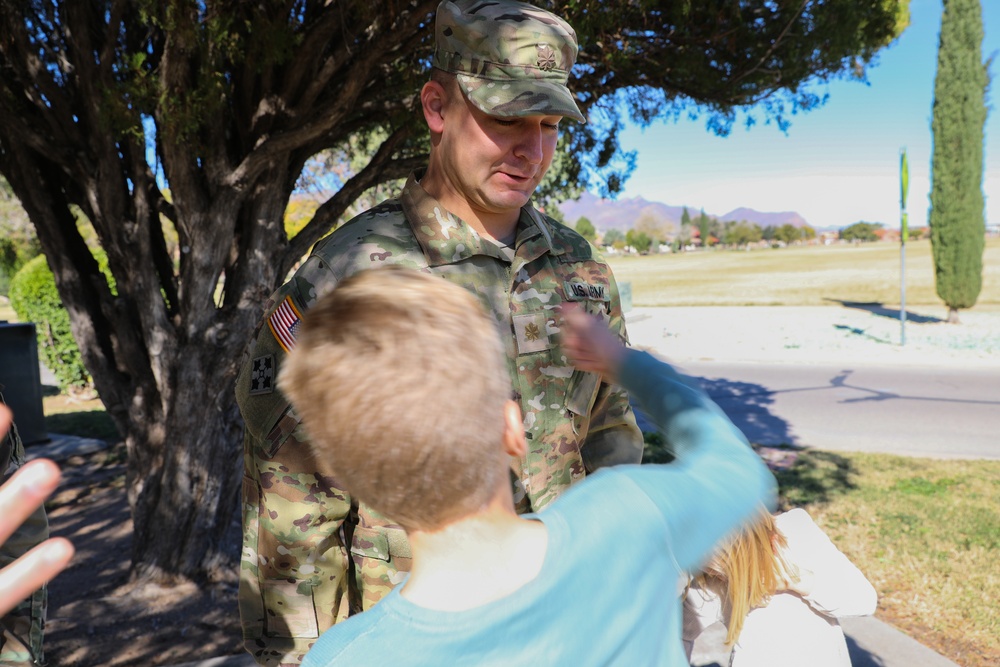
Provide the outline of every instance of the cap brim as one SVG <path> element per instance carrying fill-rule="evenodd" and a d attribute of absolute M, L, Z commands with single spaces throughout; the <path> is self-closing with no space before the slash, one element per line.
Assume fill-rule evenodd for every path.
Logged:
<path fill-rule="evenodd" d="M 482 79 L 464 74 L 457 74 L 457 78 L 462 91 L 475 106 L 485 113 L 499 117 L 520 117 L 538 115 L 556 115 L 571 118 L 584 124 L 587 120 L 580 111 L 567 87 L 563 84 L 552 81 L 534 80 L 515 80 L 501 81 Z"/>

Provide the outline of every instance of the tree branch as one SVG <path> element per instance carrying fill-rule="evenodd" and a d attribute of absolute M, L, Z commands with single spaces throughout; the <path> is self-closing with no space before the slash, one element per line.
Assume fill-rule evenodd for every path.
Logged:
<path fill-rule="evenodd" d="M 366 190 L 389 178 L 385 171 L 393 161 L 393 156 L 398 149 L 412 133 L 412 127 L 407 125 L 398 128 L 385 140 L 365 167 L 351 178 L 329 199 L 317 210 L 312 219 L 289 243 L 281 259 L 279 275 L 285 275 L 291 268 L 324 234 L 328 232 L 350 204 Z"/>

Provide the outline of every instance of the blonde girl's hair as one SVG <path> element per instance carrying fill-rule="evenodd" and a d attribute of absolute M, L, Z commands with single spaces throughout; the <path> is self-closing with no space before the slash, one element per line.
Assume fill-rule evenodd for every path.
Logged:
<path fill-rule="evenodd" d="M 711 569 L 719 571 L 725 581 L 724 607 L 728 612 L 726 645 L 733 645 L 738 638 L 747 615 L 754 608 L 766 605 L 774 593 L 784 586 L 784 572 L 794 572 L 785 562 L 780 553 L 787 543 L 785 537 L 776 527 L 773 515 L 762 505 L 754 521 L 746 525 L 717 551 L 713 559 Z M 711 574 L 701 574 L 696 578 L 702 585 Z"/>

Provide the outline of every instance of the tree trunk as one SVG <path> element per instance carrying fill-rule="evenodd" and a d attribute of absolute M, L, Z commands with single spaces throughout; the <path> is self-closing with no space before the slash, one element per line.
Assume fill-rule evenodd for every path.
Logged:
<path fill-rule="evenodd" d="M 958 309 L 949 306 L 947 318 L 947 323 L 954 324 L 960 324 L 959 312 Z"/>
<path fill-rule="evenodd" d="M 135 529 L 132 546 L 133 577 L 164 582 L 180 577 L 194 579 L 217 579 L 235 575 L 233 564 L 238 553 L 238 530 L 234 530 L 242 465 L 239 445 L 242 425 L 232 390 L 235 364 L 228 354 L 211 358 L 214 351 L 194 351 L 190 356 L 181 356 L 175 400 L 161 420 L 143 437 L 130 435 L 127 442 L 129 449 L 127 485 Z"/>
<path fill-rule="evenodd" d="M 11 183 L 35 225 L 65 307 L 70 312 L 74 335 L 103 402 L 126 442 L 128 454 L 126 488 L 133 519 L 132 575 L 134 580 L 171 583 L 183 578 L 201 581 L 235 575 L 239 541 L 238 494 L 242 468 L 241 443 L 242 421 L 235 402 L 233 387 L 242 350 L 271 290 L 278 282 L 281 261 L 258 252 L 242 254 L 235 237 L 253 237 L 255 244 L 280 249 L 285 243 L 280 223 L 263 231 L 256 220 L 281 220 L 290 187 L 283 173 L 271 171 L 250 199 L 217 208 L 218 215 L 202 217 L 206 225 L 183 221 L 198 237 L 181 265 L 192 274 L 178 291 L 160 280 L 162 244 L 146 242 L 142 231 L 161 225 L 156 211 L 133 203 L 122 212 L 105 202 L 114 201 L 113 183 L 96 184 L 89 201 L 97 203 L 87 212 L 98 234 L 114 240 L 103 244 L 116 280 L 112 291 L 77 229 L 68 198 L 52 194 L 60 171 L 19 143 L 9 140 L 6 158 L 16 164 Z M 227 265 L 232 270 L 224 291 L 213 289 Z"/>

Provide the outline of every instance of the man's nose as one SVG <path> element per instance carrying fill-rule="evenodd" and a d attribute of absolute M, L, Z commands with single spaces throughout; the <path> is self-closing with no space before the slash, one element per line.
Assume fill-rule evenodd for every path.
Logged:
<path fill-rule="evenodd" d="M 518 140 L 514 150 L 516 156 L 532 164 L 538 164 L 542 161 L 543 150 L 542 129 L 540 125 L 528 124 L 519 135 Z"/>

